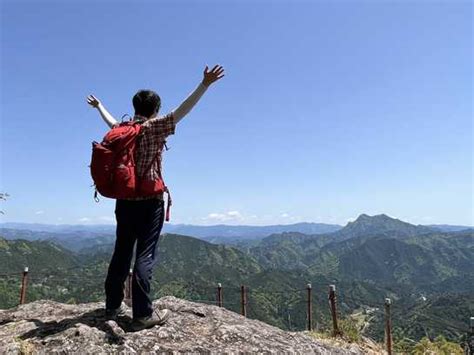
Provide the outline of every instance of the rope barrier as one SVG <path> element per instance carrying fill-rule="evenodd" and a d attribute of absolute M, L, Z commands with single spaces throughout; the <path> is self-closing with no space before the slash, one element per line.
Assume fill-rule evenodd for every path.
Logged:
<path fill-rule="evenodd" d="M 251 287 L 245 286 L 245 299 L 240 286 L 221 287 L 224 296 L 222 300 L 221 306 L 238 312 L 239 307 L 243 313 L 242 302 L 245 302 L 245 311 L 247 316 L 251 318 L 265 316 L 258 310 L 262 305 L 262 301 L 270 303 L 278 302 L 270 310 L 279 316 L 278 324 L 283 324 L 289 329 L 306 329 L 305 324 L 312 330 L 312 315 L 316 315 L 315 321 L 317 328 L 321 327 L 320 321 L 327 323 L 330 319 L 332 306 L 327 293 L 329 284 L 317 282 L 302 288 L 288 287 L 282 290 L 272 290 L 270 294 L 266 289 L 259 287 Z M 102 273 L 94 269 L 87 269 L 94 264 L 82 266 L 75 266 L 60 270 L 43 269 L 29 271 L 26 267 L 24 272 L 0 273 L 0 282 L 13 283 L 17 285 L 21 284 L 21 302 L 25 302 L 26 296 L 26 285 L 28 284 L 38 292 L 38 287 L 53 287 L 80 290 L 95 285 L 104 283 L 107 275 L 105 268 Z M 413 299 L 413 294 L 404 294 L 394 300 L 392 311 L 395 311 L 393 315 L 402 314 L 404 318 L 417 317 L 438 322 L 442 321 L 445 328 L 460 332 L 468 332 L 468 327 L 457 324 L 452 320 L 448 320 L 438 316 L 421 313 L 423 308 L 432 306 L 430 302 Z M 384 319 L 383 302 L 378 303 L 354 293 L 346 293 L 339 289 L 335 297 L 335 314 L 333 314 L 333 322 L 343 318 L 344 314 L 352 315 L 355 309 L 369 307 L 371 319 Z M 180 296 L 190 301 L 213 305 L 218 305 L 218 286 L 201 286 L 196 282 L 190 282 L 180 287 Z M 315 305 L 315 309 L 311 308 L 304 309 L 308 302 Z M 328 300 L 328 306 L 321 307 L 321 301 Z M 152 288 L 159 286 L 160 282 L 156 281 L 152 283 Z M 269 317 L 268 321 L 275 322 L 276 318 Z M 77 273 L 69 274 L 67 273 L 75 269 Z M 308 292 L 308 287 L 312 288 L 315 292 Z M 63 299 L 69 295 L 57 295 Z M 311 317 L 308 321 L 308 313 L 311 309 Z"/>

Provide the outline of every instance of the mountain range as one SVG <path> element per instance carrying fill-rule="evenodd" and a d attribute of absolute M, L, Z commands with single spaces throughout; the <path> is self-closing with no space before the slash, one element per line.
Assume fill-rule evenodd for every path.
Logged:
<path fill-rule="evenodd" d="M 381 309 L 384 297 L 391 297 L 394 302 L 393 318 L 398 338 L 419 339 L 423 336 L 442 334 L 455 341 L 461 336 L 474 309 L 473 295 L 474 291 L 474 232 L 470 228 L 446 232 L 446 227 L 417 226 L 383 215 L 374 216 L 362 215 L 344 227 L 320 231 L 304 233 L 288 230 L 262 237 L 249 234 L 235 245 L 215 244 L 198 238 L 169 233 L 163 235 L 159 243 L 158 260 L 152 291 L 154 297 L 169 295 L 213 303 L 215 299 L 215 286 L 219 281 L 224 286 L 225 307 L 239 311 L 240 284 L 249 287 L 249 316 L 286 329 L 305 329 L 305 285 L 310 282 L 313 286 L 315 320 L 321 328 L 330 324 L 327 303 L 327 286 L 332 283 L 337 284 L 339 311 L 343 317 L 363 317 L 364 333 L 380 340 L 383 336 L 383 313 Z M 101 300 L 103 296 L 103 282 L 113 248 L 113 235 L 106 231 L 68 229 L 64 231 L 27 231 L 3 225 L 0 234 L 10 240 L 0 239 L 0 285 L 0 307 L 14 306 L 18 299 L 19 276 L 24 265 L 31 268 L 31 285 L 28 292 L 29 300 L 49 298 L 65 302 L 85 302 Z M 230 226 L 215 226 L 207 232 L 209 236 Z M 237 228 L 227 232 L 222 240 L 235 237 Z M 271 226 L 268 231 L 283 226 Z M 24 239 L 43 239 L 30 241 Z M 263 233 L 263 228 L 256 231 Z"/>
<path fill-rule="evenodd" d="M 240 225 L 213 225 L 209 226 L 178 224 L 164 224 L 163 233 L 170 233 L 190 236 L 208 241 L 215 244 L 244 245 L 258 242 L 271 235 L 289 232 L 300 233 L 308 235 L 325 234 L 340 231 L 339 238 L 348 238 L 355 233 L 365 233 L 364 229 L 368 228 L 367 232 L 372 234 L 371 229 L 379 232 L 395 230 L 406 234 L 412 231 L 418 233 L 423 231 L 427 233 L 431 231 L 453 232 L 472 229 L 473 227 L 466 226 L 442 225 L 416 226 L 384 215 L 370 216 L 362 213 L 357 220 L 356 224 L 349 222 L 345 227 L 336 224 L 314 223 L 301 223 L 281 225 L 256 226 Z M 8 223 L 0 223 L 0 235 L 7 239 L 46 240 L 51 240 L 73 251 L 78 251 L 92 245 L 101 245 L 114 242 L 115 236 L 115 225 L 61 225 L 6 222 Z M 356 228 L 359 230 L 352 233 L 352 228 Z"/>

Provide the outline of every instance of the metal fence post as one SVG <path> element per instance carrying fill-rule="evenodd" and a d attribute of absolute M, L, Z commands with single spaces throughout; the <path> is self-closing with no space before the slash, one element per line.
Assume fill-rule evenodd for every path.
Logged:
<path fill-rule="evenodd" d="M 390 310 L 391 304 L 391 299 L 386 297 L 385 302 L 385 329 L 386 341 L 387 351 L 388 355 L 392 355 L 392 341 L 391 322 L 391 308 Z"/>
<path fill-rule="evenodd" d="M 470 317 L 470 329 L 469 333 L 467 337 L 467 354 L 472 355 L 470 354 L 474 354 L 474 317 Z"/>
<path fill-rule="evenodd" d="M 21 288 L 20 295 L 20 304 L 24 304 L 26 300 L 26 292 L 27 288 L 28 274 L 29 268 L 25 266 L 22 276 Z"/>
<path fill-rule="evenodd" d="M 336 297 L 336 286 L 334 285 L 330 285 L 329 288 L 329 299 L 330 303 L 331 313 L 333 324 L 333 336 L 337 336 L 341 334 L 340 330 L 338 328 L 337 314 Z"/>
<path fill-rule="evenodd" d="M 247 317 L 247 299 L 246 290 L 244 285 L 241 285 L 241 314 L 245 317 Z"/>
<path fill-rule="evenodd" d="M 217 304 L 219 307 L 223 307 L 223 300 L 222 287 L 221 283 L 218 283 L 217 288 Z"/>
<path fill-rule="evenodd" d="M 308 283 L 307 286 L 307 321 L 308 321 L 307 325 L 307 329 L 308 331 L 312 331 L 312 287 L 311 283 Z"/>

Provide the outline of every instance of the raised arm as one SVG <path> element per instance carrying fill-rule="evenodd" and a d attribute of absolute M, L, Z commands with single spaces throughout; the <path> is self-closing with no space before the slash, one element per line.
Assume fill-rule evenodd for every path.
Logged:
<path fill-rule="evenodd" d="M 87 103 L 98 110 L 105 123 L 111 128 L 116 124 L 118 123 L 117 121 L 106 109 L 96 97 L 90 94 L 87 98 Z"/>
<path fill-rule="evenodd" d="M 172 111 L 175 125 L 185 116 L 189 113 L 205 92 L 210 85 L 220 79 L 224 76 L 224 71 L 223 67 L 219 65 L 215 65 L 210 72 L 207 65 L 205 69 L 203 75 L 203 80 L 195 89 L 177 108 Z"/>

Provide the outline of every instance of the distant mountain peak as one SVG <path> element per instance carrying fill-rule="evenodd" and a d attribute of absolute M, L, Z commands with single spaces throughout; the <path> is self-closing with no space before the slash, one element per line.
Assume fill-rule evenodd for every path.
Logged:
<path fill-rule="evenodd" d="M 384 235 L 391 234 L 395 236 L 403 236 L 427 233 L 432 232 L 432 229 L 422 226 L 417 226 L 389 216 L 385 214 L 380 214 L 371 216 L 366 214 L 361 214 L 356 220 L 347 224 L 344 228 L 334 233 L 344 238 L 358 237 L 362 236 L 379 234 Z"/>
<path fill-rule="evenodd" d="M 385 214 L 380 214 L 371 216 L 367 214 L 362 214 L 353 222 L 369 220 L 376 221 L 385 221 L 389 220 L 398 221 L 402 222 L 401 221 L 395 218 L 389 216 Z M 401 223 L 405 223 L 407 222 L 403 222 Z"/>

